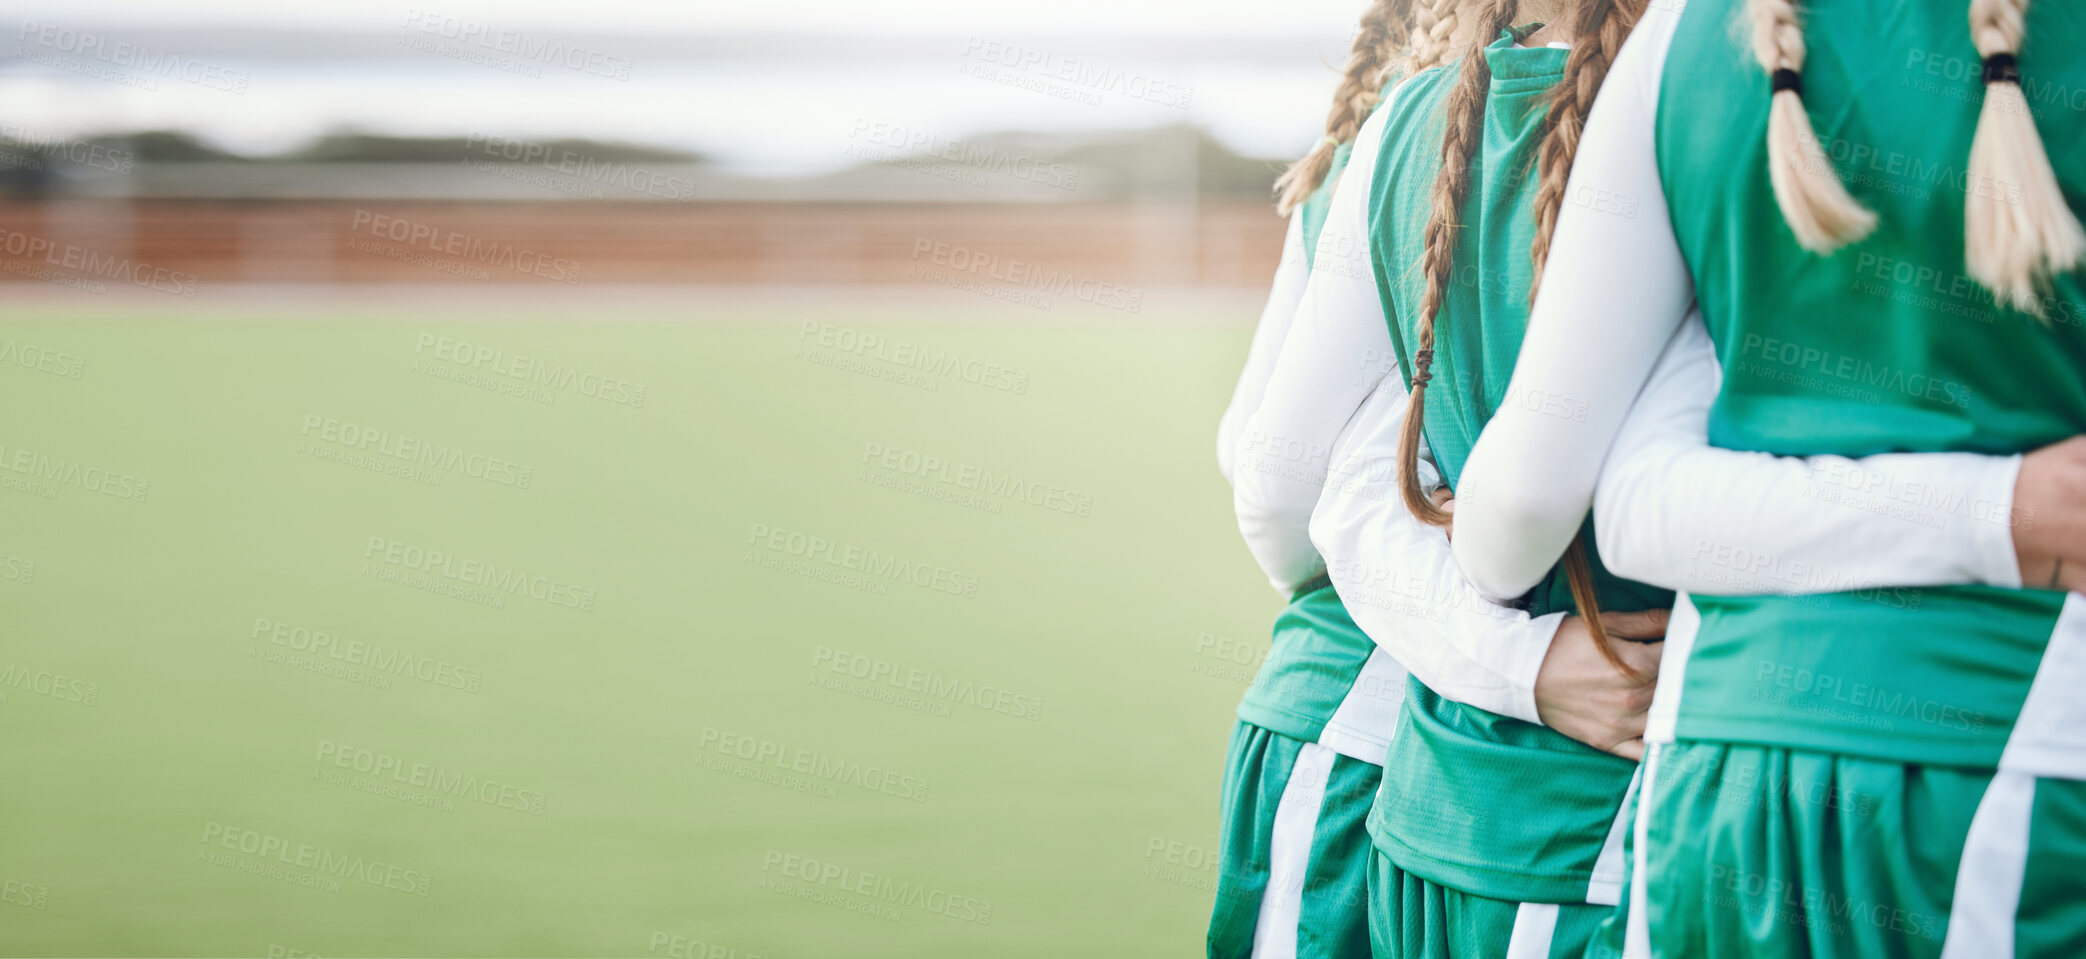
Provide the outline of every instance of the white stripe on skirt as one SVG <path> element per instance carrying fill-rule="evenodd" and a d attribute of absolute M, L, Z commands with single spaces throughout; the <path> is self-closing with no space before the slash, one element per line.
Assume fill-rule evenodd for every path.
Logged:
<path fill-rule="evenodd" d="M 1662 743 L 1647 743 L 1632 839 L 1632 874 L 1630 878 L 1623 959 L 1647 959 L 1651 957 L 1647 888 L 1648 828 L 1654 796 L 1654 783 Z"/>
<path fill-rule="evenodd" d="M 2086 649 L 2086 598 L 2076 593 L 2068 595 L 1994 775 L 1973 817 L 1960 861 L 1942 959 L 1972 959 L 2013 955 L 2015 919 L 2019 908 L 2029 847 L 2030 822 L 2037 777 L 2086 779 L 2086 744 L 2078 734 L 2086 725 Z"/>
<path fill-rule="evenodd" d="M 1988 959 L 2014 955 L 2014 919 L 2018 908 L 2027 853 L 2029 813 L 2032 805 L 2035 779 L 2022 773 L 2003 770 L 1994 776 L 1974 815 L 1961 860 L 1941 959 Z"/>
<path fill-rule="evenodd" d="M 1623 849 L 1625 832 L 1633 825 L 1626 817 L 1631 807 L 1631 800 L 1637 793 L 1643 779 L 1644 767 L 1641 762 L 1633 771 L 1633 777 L 1618 809 L 1592 871 L 1585 902 L 1592 904 L 1613 906 L 1619 904 L 1623 878 Z"/>
<path fill-rule="evenodd" d="M 1520 903 L 1518 908 L 1504 959 L 1548 959 L 1560 913 L 1560 905 L 1553 903 Z"/>
<path fill-rule="evenodd" d="M 1682 592 L 1676 595 L 1663 646 L 1660 668 L 1648 714 L 1644 738 L 1647 743 L 1669 743 L 1675 741 L 1677 724 L 1687 667 L 1701 624 L 1700 614 L 1686 593 Z"/>
<path fill-rule="evenodd" d="M 1302 895 L 1307 879 L 1310 856 L 1331 770 L 1338 754 L 1316 743 L 1305 743 L 1300 750 L 1275 812 L 1269 849 L 1270 873 L 1257 913 L 1252 952 L 1253 959 L 1296 959 Z"/>

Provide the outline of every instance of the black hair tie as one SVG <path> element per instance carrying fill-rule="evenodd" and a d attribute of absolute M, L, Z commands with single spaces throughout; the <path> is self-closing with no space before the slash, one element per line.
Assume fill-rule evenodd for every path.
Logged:
<path fill-rule="evenodd" d="M 1433 354 L 1433 348 L 1426 348 L 1415 351 L 1415 370 L 1412 380 L 1412 388 L 1416 389 L 1428 383 L 1431 378 L 1431 366 Z"/>
<path fill-rule="evenodd" d="M 1774 94 L 1785 90 L 1794 92 L 1800 97 L 1802 93 L 1801 75 L 1798 71 L 1784 68 L 1774 70 L 1771 76 L 1771 89 Z"/>
<path fill-rule="evenodd" d="M 2020 76 L 2016 54 L 2003 52 L 1994 54 L 1984 59 L 1982 73 L 1983 82 L 1988 85 L 1997 82 L 2013 83 L 2019 85 Z"/>

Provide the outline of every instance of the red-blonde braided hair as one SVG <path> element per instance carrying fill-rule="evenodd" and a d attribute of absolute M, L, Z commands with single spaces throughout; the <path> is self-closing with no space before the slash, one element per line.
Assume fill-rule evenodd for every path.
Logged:
<path fill-rule="evenodd" d="M 1486 0 L 1478 12 L 1482 27 L 1467 42 L 1456 85 L 1447 101 L 1440 170 L 1434 184 L 1421 264 L 1427 283 L 1421 302 L 1410 401 L 1399 437 L 1400 489 L 1405 505 L 1421 520 L 1437 526 L 1450 526 L 1451 514 L 1439 508 L 1419 485 L 1417 467 L 1428 383 L 1431 378 L 1436 323 L 1448 293 L 1463 210 L 1471 184 L 1470 165 L 1481 140 L 1491 72 L 1483 51 L 1510 25 L 1517 11 L 1517 0 Z M 1537 226 L 1531 248 L 1534 275 L 1538 283 L 1587 114 L 1617 53 L 1644 10 L 1647 0 L 1579 0 L 1572 12 L 1573 47 L 1545 115 L 1538 165 L 1539 182 L 1532 206 Z M 1600 608 L 1584 544 L 1575 537 L 1563 559 L 1574 601 L 1601 653 L 1620 672 L 1631 673 L 1601 625 Z"/>
<path fill-rule="evenodd" d="M 1378 102 L 1385 78 L 1408 48 L 1432 32 L 1423 28 L 1435 20 L 1433 0 L 1410 0 L 1375 0 L 1363 15 L 1325 125 L 1325 136 L 1304 156 L 1291 165 L 1275 183 L 1278 211 L 1287 216 L 1322 184 L 1330 172 L 1338 145 L 1351 142 Z M 1417 66 L 1407 63 L 1408 72 Z"/>

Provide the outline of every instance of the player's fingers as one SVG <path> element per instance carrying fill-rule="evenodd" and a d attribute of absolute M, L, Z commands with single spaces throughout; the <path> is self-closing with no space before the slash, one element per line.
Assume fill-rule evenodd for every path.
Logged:
<path fill-rule="evenodd" d="M 1657 673 L 1662 657 L 1664 647 L 1662 643 L 1632 643 L 1617 644 L 1617 654 L 1634 670 L 1648 677 Z"/>
<path fill-rule="evenodd" d="M 1662 639 L 1665 635 L 1671 610 L 1658 609 L 1637 612 L 1605 613 L 1603 617 L 1603 626 L 1609 633 L 1622 638 L 1636 640 L 1647 640 Z"/>
<path fill-rule="evenodd" d="M 1643 739 L 1640 737 L 1620 742 L 1608 750 L 1615 755 L 1634 761 L 1642 761 L 1645 747 Z"/>

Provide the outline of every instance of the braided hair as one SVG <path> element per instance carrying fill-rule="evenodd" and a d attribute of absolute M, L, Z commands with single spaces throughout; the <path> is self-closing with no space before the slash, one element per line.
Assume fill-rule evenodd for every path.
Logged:
<path fill-rule="evenodd" d="M 1412 37 L 1413 0 L 1375 0 L 1362 16 L 1343 76 L 1326 121 L 1324 137 L 1303 157 L 1290 166 L 1275 183 L 1278 211 L 1287 216 L 1319 187 L 1330 172 L 1338 146 L 1351 141 L 1377 103 L 1386 72 Z M 1431 0 L 1420 0 L 1421 7 L 1431 6 Z"/>
<path fill-rule="evenodd" d="M 1421 267 L 1427 280 L 1420 308 L 1409 406 L 1399 434 L 1400 492 L 1406 506 L 1421 520 L 1437 526 L 1449 526 L 1452 516 L 1438 507 L 1420 487 L 1417 470 L 1427 388 L 1431 377 L 1436 323 L 1448 293 L 1464 204 L 1470 188 L 1470 165 L 1480 143 L 1491 74 L 1483 49 L 1513 21 L 1517 0 L 1485 0 L 1477 12 L 1483 26 L 1467 42 L 1456 86 L 1448 97 L 1440 169 L 1432 189 L 1432 206 L 1425 232 Z M 1532 205 L 1537 227 L 1531 249 L 1534 274 L 1539 281 L 1586 117 L 1614 59 L 1649 0 L 1579 0 L 1572 12 L 1573 45 L 1562 79 L 1552 93 L 1538 150 L 1538 188 Z M 1575 537 L 1563 559 L 1575 605 L 1602 655 L 1620 672 L 1632 674 L 1601 624 L 1600 607 L 1584 543 Z"/>
<path fill-rule="evenodd" d="M 2086 234 L 2065 201 L 2021 88 L 2017 54 L 2025 33 L 2026 0 L 1970 0 L 1970 36 L 1983 61 L 1984 95 L 1967 164 L 1970 182 L 2003 185 L 2003 191 L 1966 190 L 1965 239 L 1967 272 L 2003 303 L 2041 318 L 2043 310 L 2040 294 L 2053 274 L 2075 268 L 2086 255 Z M 1821 148 L 1803 104 L 1801 77 L 1805 48 L 1796 0 L 1748 0 L 1756 59 L 1770 72 L 1772 104 L 1767 134 L 1770 175 L 1778 206 L 1802 246 L 1823 254 L 1870 233 L 1877 217 L 1850 196 Z"/>
<path fill-rule="evenodd" d="M 1984 98 L 1973 138 L 1968 167 L 1971 183 L 1999 183 L 2018 188 L 2018 195 L 2007 197 L 1976 189 L 1966 190 L 1966 265 L 1968 274 L 1994 292 L 2000 301 L 2043 318 L 2041 293 L 2052 274 L 2074 268 L 2086 253 L 2086 234 L 2066 203 L 2021 89 L 2017 54 L 2023 38 L 2027 0 L 1971 0 L 1969 11 L 1972 40 L 1983 59 Z"/>
<path fill-rule="evenodd" d="M 1795 0 L 1749 0 L 1747 10 L 1752 22 L 1751 43 L 1756 60 L 1771 76 L 1771 103 L 1767 131 L 1767 150 L 1771 184 L 1777 203 L 1800 244 L 1816 253 L 1827 253 L 1867 235 L 1876 226 L 1876 216 L 1848 193 L 1816 135 L 1802 97 L 1801 75 L 1807 52 Z"/>

